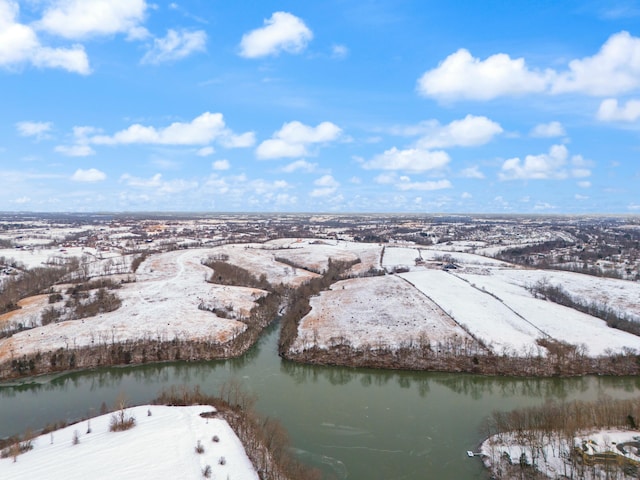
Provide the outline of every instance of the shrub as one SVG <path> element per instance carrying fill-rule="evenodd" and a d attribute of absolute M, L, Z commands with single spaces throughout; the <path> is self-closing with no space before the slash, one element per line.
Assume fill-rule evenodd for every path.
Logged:
<path fill-rule="evenodd" d="M 212 440 L 214 443 L 218 443 L 220 440 L 218 436 L 216 435 L 214 435 L 212 439 Z"/>
<path fill-rule="evenodd" d="M 218 463 L 221 465 L 225 465 L 226 463 L 226 459 L 223 455 L 221 458 L 220 456 Z"/>
<path fill-rule="evenodd" d="M 52 293 L 54 294 L 50 294 L 48 298 L 48 303 L 51 304 L 59 302 L 59 301 L 63 300 L 63 296 L 59 293 Z"/>
<path fill-rule="evenodd" d="M 75 430 L 73 434 L 72 443 L 73 445 L 77 445 L 80 443 L 79 434 L 78 430 Z"/>
<path fill-rule="evenodd" d="M 200 440 L 198 440 L 195 449 L 196 453 L 200 454 L 204 453 L 205 449 Z"/>
<path fill-rule="evenodd" d="M 211 476 L 212 470 L 210 465 L 207 465 L 203 468 L 202 473 L 203 477 L 208 478 L 212 477 Z"/>
<path fill-rule="evenodd" d="M 120 431 L 124 431 L 132 428 L 135 424 L 135 417 L 129 414 L 125 409 L 121 409 L 111 415 L 109 430 L 113 432 Z"/>

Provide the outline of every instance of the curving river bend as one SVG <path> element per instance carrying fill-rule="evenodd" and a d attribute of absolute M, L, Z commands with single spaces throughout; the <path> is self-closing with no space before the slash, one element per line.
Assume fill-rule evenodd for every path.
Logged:
<path fill-rule="evenodd" d="M 28 427 L 39 429 L 47 423 L 62 419 L 70 421 L 98 412 L 101 404 L 113 405 L 119 394 L 123 392 L 132 405 L 152 400 L 165 385 L 200 385 L 204 392 L 217 393 L 220 385 L 230 378 L 238 378 L 258 397 L 257 409 L 262 413 L 279 419 L 290 434 L 293 446 L 302 459 L 341 479 L 368 480 L 407 480 L 431 478 L 445 480 L 488 479 L 479 458 L 468 459 L 465 450 L 475 450 L 483 436 L 482 423 L 492 411 L 541 404 L 548 400 L 595 399 L 602 395 L 624 398 L 636 396 L 640 388 L 640 377 L 585 377 L 565 379 L 525 379 L 417 372 L 399 372 L 299 365 L 280 359 L 277 354 L 277 328 L 273 327 L 243 358 L 199 363 L 173 363 L 122 368 L 108 368 L 26 380 L 23 384 L 0 384 L 0 438 L 22 432 Z"/>

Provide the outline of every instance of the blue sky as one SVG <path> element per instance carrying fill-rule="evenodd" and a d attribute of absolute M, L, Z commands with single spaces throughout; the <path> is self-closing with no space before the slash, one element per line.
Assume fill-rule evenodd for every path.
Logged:
<path fill-rule="evenodd" d="M 194 0 L 177 2 L 135 0 L 0 0 L 0 211 L 174 211 L 566 213 L 640 213 L 640 1 L 526 1 L 328 0 L 323 2 Z"/>

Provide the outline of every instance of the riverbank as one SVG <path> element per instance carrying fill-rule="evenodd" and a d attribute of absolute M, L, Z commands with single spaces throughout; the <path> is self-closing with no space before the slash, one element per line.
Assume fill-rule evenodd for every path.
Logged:
<path fill-rule="evenodd" d="M 640 431 L 638 423 L 640 412 L 640 400 L 614 400 L 610 398 L 602 398 L 593 402 L 549 403 L 535 408 L 519 409 L 505 413 L 494 413 L 488 423 L 487 429 L 494 432 L 482 444 L 481 451 L 484 464 L 496 479 L 529 478 L 576 478 L 592 480 L 603 479 L 629 480 L 638 478 L 640 471 Z"/>
<path fill-rule="evenodd" d="M 636 353 L 622 354 L 592 358 L 584 356 L 574 350 L 560 354 L 534 355 L 525 357 L 513 356 L 452 354 L 432 349 L 422 349 L 418 347 L 410 347 L 394 349 L 382 348 L 357 348 L 340 343 L 327 348 L 313 347 L 300 352 L 288 352 L 282 356 L 291 361 L 314 365 L 341 366 L 346 367 L 460 373 L 522 377 L 567 377 L 587 375 L 613 375 L 620 376 L 640 374 L 640 358 Z"/>
<path fill-rule="evenodd" d="M 21 442 L 22 448 L 8 447 L 0 460 L 0 477 L 4 479 L 45 478 L 53 480 L 132 478 L 142 479 L 165 478 L 199 479 L 204 478 L 241 478 L 249 480 L 258 480 L 259 476 L 248 457 L 242 444 L 226 420 L 219 415 L 215 408 L 208 406 L 181 406 L 143 405 L 92 418 Z M 127 430 L 119 431 L 113 429 L 114 419 L 125 418 L 131 425 Z"/>

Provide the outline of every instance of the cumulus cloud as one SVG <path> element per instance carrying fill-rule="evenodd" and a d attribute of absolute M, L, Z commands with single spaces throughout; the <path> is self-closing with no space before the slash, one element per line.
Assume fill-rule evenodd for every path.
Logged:
<path fill-rule="evenodd" d="M 212 167 L 213 169 L 218 171 L 222 171 L 230 169 L 230 163 L 227 159 L 223 159 L 221 160 L 217 160 L 212 163 Z"/>
<path fill-rule="evenodd" d="M 514 158 L 506 160 L 503 164 L 499 176 L 500 180 L 514 180 L 518 179 L 535 180 L 577 178 L 584 178 L 591 175 L 591 171 L 587 167 L 591 164 L 580 155 L 576 155 L 569 159 L 569 153 L 565 145 L 554 145 L 550 148 L 549 153 L 534 155 L 527 155 L 523 161 L 519 158 Z"/>
<path fill-rule="evenodd" d="M 640 119 L 640 100 L 629 100 L 623 105 L 619 105 L 617 99 L 610 98 L 602 101 L 602 102 L 597 113 L 597 118 L 602 121 L 634 122 Z"/>
<path fill-rule="evenodd" d="M 503 96 L 515 96 L 536 93 L 556 94 L 575 93 L 595 96 L 616 95 L 632 91 L 640 87 L 640 38 L 631 36 L 628 32 L 623 31 L 610 36 L 595 55 L 569 61 L 567 69 L 559 71 L 551 69 L 541 70 L 529 68 L 524 58 L 514 59 L 504 52 L 492 55 L 483 60 L 475 57 L 466 49 L 461 49 L 450 55 L 436 67 L 424 73 L 418 80 L 417 89 L 421 95 L 442 100 L 489 100 Z"/>
<path fill-rule="evenodd" d="M 94 168 L 91 168 L 86 170 L 82 169 L 79 169 L 72 175 L 71 180 L 79 182 L 96 182 L 105 180 L 107 177 L 105 173 L 101 171 Z"/>
<path fill-rule="evenodd" d="M 90 37 L 126 33 L 137 39 L 142 35 L 141 24 L 145 18 L 145 12 L 148 7 L 145 0 L 54 0 L 46 9 L 41 20 L 35 23 L 37 28 L 51 34 L 70 39 L 82 39 Z"/>
<path fill-rule="evenodd" d="M 425 96 L 448 100 L 462 99 L 483 100 L 488 100 L 505 95 L 520 95 L 544 91 L 549 83 L 551 72 L 542 72 L 529 69 L 523 58 L 513 59 L 508 55 L 502 53 L 493 55 L 484 60 L 473 57 L 467 49 L 461 49 L 450 55 L 435 68 L 424 73 L 418 81 L 418 92 Z"/>
<path fill-rule="evenodd" d="M 557 121 L 552 121 L 552 122 L 540 124 L 536 125 L 531 131 L 530 134 L 532 137 L 543 138 L 551 138 L 556 137 L 565 136 L 566 134 L 565 130 L 561 123 Z"/>
<path fill-rule="evenodd" d="M 311 154 L 308 149 L 312 144 L 325 144 L 336 140 L 342 135 L 342 130 L 336 125 L 330 122 L 323 122 L 315 127 L 305 125 L 298 121 L 294 121 L 284 124 L 282 128 L 273 134 L 272 138 L 264 141 L 260 144 L 256 150 L 257 157 L 261 159 L 290 158 L 306 156 Z"/>
<path fill-rule="evenodd" d="M 640 38 L 632 37 L 626 30 L 613 35 L 604 43 L 599 52 L 592 56 L 573 60 L 569 64 L 568 71 L 560 73 L 553 83 L 551 89 L 552 93 L 560 93 L 575 92 L 598 96 L 621 94 L 636 89 L 640 86 Z"/>
<path fill-rule="evenodd" d="M 94 155 L 95 151 L 88 145 L 77 144 L 68 146 L 66 145 L 60 145 L 55 147 L 54 151 L 63 155 L 74 157 L 84 157 Z"/>
<path fill-rule="evenodd" d="M 159 128 L 137 124 L 131 126 L 112 135 L 93 134 L 82 131 L 81 143 L 89 143 L 97 145 L 157 144 L 162 145 L 207 145 L 214 141 L 234 146 L 233 139 L 237 137 L 231 130 L 226 127 L 222 114 L 206 112 L 189 122 L 175 122 L 166 127 Z M 198 153 L 206 156 L 210 151 L 201 149 Z"/>
<path fill-rule="evenodd" d="M 314 185 L 318 188 L 313 189 L 309 196 L 313 197 L 324 197 L 332 195 L 336 192 L 340 184 L 333 176 L 329 175 L 324 175 L 314 181 Z"/>
<path fill-rule="evenodd" d="M 196 155 L 203 157 L 209 156 L 215 153 L 215 149 L 210 146 L 206 146 L 208 147 L 203 147 L 199 149 L 196 151 Z"/>
<path fill-rule="evenodd" d="M 347 57 L 349 53 L 349 50 L 346 46 L 338 44 L 334 44 L 332 47 L 332 57 L 336 59 L 343 59 Z"/>
<path fill-rule="evenodd" d="M 401 181 L 396 184 L 396 188 L 403 191 L 429 191 L 445 189 L 452 188 L 452 185 L 450 181 L 445 179 L 442 180 L 432 181 L 415 182 L 403 180 L 401 177 Z"/>
<path fill-rule="evenodd" d="M 317 170 L 318 164 L 309 162 L 305 160 L 298 160 L 289 164 L 282 168 L 282 171 L 286 173 L 291 173 L 299 171 L 306 173 L 311 173 Z"/>
<path fill-rule="evenodd" d="M 376 183 L 386 185 L 392 185 L 399 190 L 404 191 L 428 191 L 452 188 L 452 185 L 450 181 L 445 179 L 434 181 L 413 181 L 409 176 L 405 175 L 398 176 L 397 172 L 391 172 L 378 175 L 374 180 Z"/>
<path fill-rule="evenodd" d="M 256 140 L 254 132 L 247 132 L 238 135 L 232 134 L 225 135 L 220 138 L 220 144 L 226 148 L 246 148 L 250 147 L 254 145 Z"/>
<path fill-rule="evenodd" d="M 481 172 L 478 166 L 473 166 L 463 169 L 460 173 L 460 175 L 465 178 L 485 179 L 485 175 Z"/>
<path fill-rule="evenodd" d="M 35 31 L 29 26 L 22 24 L 17 21 L 19 13 L 19 4 L 11 0 L 0 0 L 0 67 L 12 69 L 18 68 L 25 64 L 29 64 L 39 68 L 59 68 L 71 72 L 86 75 L 90 73 L 89 61 L 83 46 L 79 45 L 74 45 L 69 48 L 53 48 L 42 45 Z"/>
<path fill-rule="evenodd" d="M 313 37 L 313 33 L 305 24 L 301 19 L 287 12 L 274 12 L 270 18 L 264 20 L 264 27 L 251 31 L 243 36 L 240 45 L 240 55 L 247 58 L 255 58 L 272 55 L 276 55 L 281 52 L 294 53 L 299 53 L 305 49 L 308 43 Z"/>
<path fill-rule="evenodd" d="M 502 127 L 497 123 L 483 116 L 468 115 L 463 119 L 453 121 L 447 125 L 441 126 L 438 122 L 432 121 L 425 125 L 426 133 L 418 142 L 417 147 L 424 149 L 454 147 L 456 146 L 467 147 L 483 145 L 491 141 L 493 137 L 503 132 Z"/>
<path fill-rule="evenodd" d="M 412 149 L 398 150 L 395 146 L 381 154 L 377 155 L 372 159 L 363 163 L 363 168 L 368 169 L 393 170 L 399 170 L 413 172 L 422 172 L 432 170 L 442 169 L 449 163 L 450 159 L 449 155 L 443 151 L 431 151 L 419 149 Z"/>
<path fill-rule="evenodd" d="M 198 182 L 181 179 L 165 180 L 163 179 L 161 174 L 158 173 L 147 179 L 133 176 L 125 173 L 119 179 L 120 183 L 124 183 L 128 186 L 144 189 L 154 189 L 156 194 L 163 195 L 174 194 L 196 189 L 198 186 Z"/>
<path fill-rule="evenodd" d="M 206 48 L 207 35 L 203 30 L 193 31 L 177 31 L 169 28 L 166 36 L 162 38 L 155 38 L 152 47 L 143 57 L 141 62 L 145 64 L 157 64 L 179 60 L 184 58 L 196 52 L 204 52 Z"/>
<path fill-rule="evenodd" d="M 24 121 L 16 123 L 16 128 L 18 132 L 21 136 L 30 137 L 34 137 L 39 140 L 49 138 L 48 132 L 50 132 L 52 128 L 53 124 L 50 122 L 39 122 Z"/>

